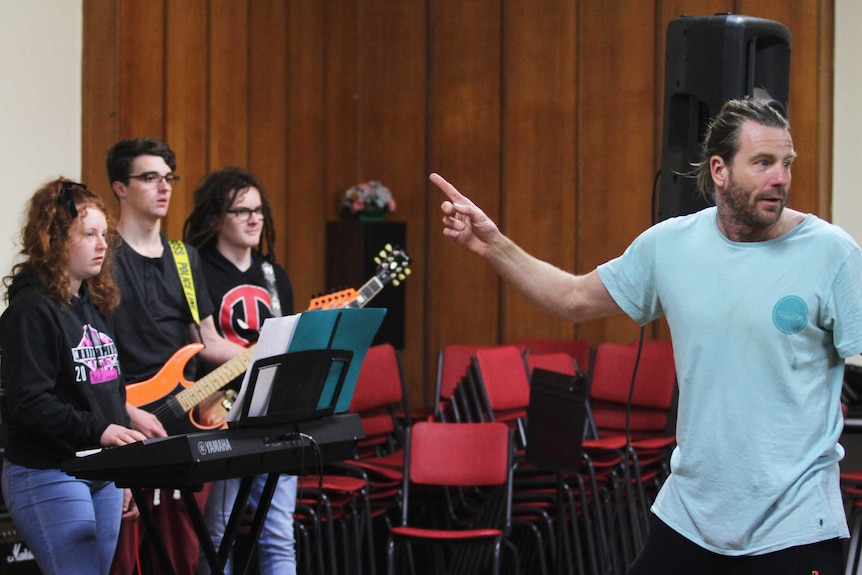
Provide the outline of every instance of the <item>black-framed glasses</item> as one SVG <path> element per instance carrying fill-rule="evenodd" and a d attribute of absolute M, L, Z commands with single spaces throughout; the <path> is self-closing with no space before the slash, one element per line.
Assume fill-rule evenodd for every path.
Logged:
<path fill-rule="evenodd" d="M 144 173 L 128 176 L 129 179 L 136 179 L 150 186 L 158 186 L 163 180 L 170 186 L 179 181 L 180 177 L 177 175 L 171 173 L 163 175 L 156 172 L 144 172 Z"/>
<path fill-rule="evenodd" d="M 227 210 L 227 213 L 233 214 L 240 222 L 245 222 L 251 219 L 252 215 L 264 215 L 264 210 L 263 206 L 259 206 L 253 209 L 249 208 L 239 208 Z"/>
<path fill-rule="evenodd" d="M 60 205 L 65 206 L 72 218 L 78 218 L 78 211 L 71 193 L 71 189 L 74 187 L 79 187 L 85 190 L 87 189 L 86 184 L 75 182 L 68 180 L 61 181 L 60 189 L 56 201 Z"/>

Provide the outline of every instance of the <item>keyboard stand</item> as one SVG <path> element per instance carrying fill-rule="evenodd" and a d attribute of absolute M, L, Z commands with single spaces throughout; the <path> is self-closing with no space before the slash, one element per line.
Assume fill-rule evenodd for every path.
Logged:
<path fill-rule="evenodd" d="M 200 489 L 186 487 L 179 489 L 205 558 L 213 575 L 224 575 L 224 567 L 235 543 L 251 489 L 254 476 L 241 478 L 240 487 L 230 515 L 223 539 L 217 552 L 211 539 L 201 510 L 193 494 Z M 163 537 L 155 521 L 154 514 L 148 503 L 145 491 L 140 487 L 129 487 L 140 512 L 142 520 L 147 530 L 147 539 L 152 547 L 163 573 L 167 575 L 176 575 L 176 570 L 170 559 Z M 250 526 L 250 536 L 251 546 L 248 559 L 242 570 L 236 569 L 235 572 L 247 573 L 269 508 L 281 473 L 269 473 L 261 497 Z"/>

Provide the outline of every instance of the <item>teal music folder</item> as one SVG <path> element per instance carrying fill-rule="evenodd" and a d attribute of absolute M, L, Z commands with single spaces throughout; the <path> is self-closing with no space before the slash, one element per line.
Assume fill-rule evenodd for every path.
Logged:
<path fill-rule="evenodd" d="M 332 398 L 338 383 L 339 373 L 334 370 L 330 374 L 321 396 L 319 406 L 321 408 L 335 400 L 335 413 L 348 411 L 360 370 L 366 354 L 382 322 L 386 312 L 385 308 L 343 308 L 345 309 L 308 311 L 301 313 L 287 351 L 295 352 L 319 349 L 345 350 L 354 353 L 337 398 Z"/>

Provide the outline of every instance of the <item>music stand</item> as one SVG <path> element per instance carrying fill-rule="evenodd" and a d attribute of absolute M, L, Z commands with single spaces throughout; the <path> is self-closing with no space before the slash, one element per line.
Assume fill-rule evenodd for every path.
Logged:
<path fill-rule="evenodd" d="M 588 386 L 583 376 L 574 376 L 535 367 L 532 373 L 530 383 L 530 396 L 527 414 L 526 447 L 525 457 L 526 461 L 538 467 L 554 470 L 559 473 L 577 473 L 581 467 L 582 445 L 586 420 L 586 401 L 588 393 Z"/>
<path fill-rule="evenodd" d="M 579 474 L 582 461 L 582 448 L 586 419 L 586 401 L 588 394 L 588 383 L 583 374 L 571 375 L 534 367 L 530 381 L 530 396 L 527 414 L 526 447 L 525 460 L 537 467 L 553 470 L 556 475 L 557 519 L 558 523 L 556 569 L 558 573 L 563 573 L 563 551 L 567 535 L 564 505 L 565 473 Z M 577 523 L 573 521 L 574 535 L 578 538 Z M 572 568 L 566 565 L 567 572 Z"/>
<path fill-rule="evenodd" d="M 229 423 L 230 428 L 238 427 L 283 424 L 309 420 L 331 415 L 335 409 L 335 402 L 343 386 L 353 354 L 350 350 L 321 349 L 285 353 L 257 360 L 251 367 L 246 392 L 250 400 L 243 402 L 239 418 Z M 253 405 L 263 410 L 260 415 L 250 415 Z"/>

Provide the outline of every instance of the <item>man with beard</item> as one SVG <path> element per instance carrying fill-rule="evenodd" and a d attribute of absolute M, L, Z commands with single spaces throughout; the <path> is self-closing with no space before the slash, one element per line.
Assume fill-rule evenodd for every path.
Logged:
<path fill-rule="evenodd" d="M 844 452 L 838 441 L 843 425 L 840 401 L 845 358 L 862 351 L 862 251 L 847 233 L 815 216 L 787 208 L 794 149 L 787 121 L 765 102 L 749 99 L 728 101 L 708 128 L 695 173 L 700 191 L 714 199 L 716 205 L 691 215 L 669 219 L 643 232 L 621 256 L 577 277 L 529 255 L 507 238 L 479 208 L 436 173 L 430 179 L 449 196 L 442 204 L 444 235 L 482 258 L 529 300 L 565 320 L 578 322 L 624 313 L 642 325 L 664 315 L 671 329 L 679 387 L 677 445 L 671 459 L 671 473 L 652 506 L 648 540 L 628 572 L 634 575 L 652 574 L 843 573 L 842 538 L 849 537 L 839 486 L 839 462 Z"/>

